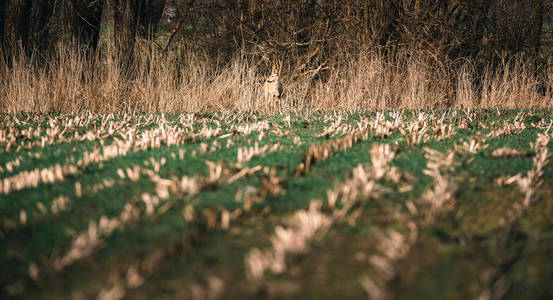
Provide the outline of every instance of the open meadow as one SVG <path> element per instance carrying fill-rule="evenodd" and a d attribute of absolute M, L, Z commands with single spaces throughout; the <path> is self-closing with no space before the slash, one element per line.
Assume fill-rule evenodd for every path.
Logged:
<path fill-rule="evenodd" d="M 50 114 L 0 114 L 0 298 L 31 299 L 41 298 L 108 299 L 246 299 L 253 298 L 320 299 L 403 298 L 426 299 L 545 299 L 553 295 L 553 225 L 553 168 L 548 164 L 553 148 L 551 110 L 462 109 L 458 110 L 407 110 L 371 112 L 309 111 L 270 115 L 242 112 L 171 114 L 108 114 L 96 113 Z"/>

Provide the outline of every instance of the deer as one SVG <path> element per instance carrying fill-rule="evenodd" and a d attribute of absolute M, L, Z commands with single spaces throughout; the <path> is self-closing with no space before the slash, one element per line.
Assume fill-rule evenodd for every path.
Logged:
<path fill-rule="evenodd" d="M 279 74 L 281 68 L 279 65 L 278 72 L 276 67 L 273 64 L 271 75 L 265 80 L 263 88 L 264 90 L 264 95 L 266 107 L 272 110 L 277 106 L 280 111 L 282 108 L 281 101 L 281 97 L 283 89 L 283 86 L 280 80 Z"/>

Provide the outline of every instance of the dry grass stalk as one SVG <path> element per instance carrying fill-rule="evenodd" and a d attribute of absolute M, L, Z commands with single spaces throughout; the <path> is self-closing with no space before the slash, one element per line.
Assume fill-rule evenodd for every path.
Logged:
<path fill-rule="evenodd" d="M 509 136 L 507 135 L 519 134 L 527 128 L 526 124 L 520 120 L 515 119 L 513 122 L 504 121 L 503 125 L 496 128 L 492 128 L 491 132 L 487 135 L 488 139 L 490 137 Z"/>
<path fill-rule="evenodd" d="M 365 136 L 367 136 L 362 132 L 356 130 L 349 135 L 343 138 L 329 141 L 318 145 L 312 145 L 307 149 L 305 157 L 303 161 L 296 170 L 296 175 L 305 174 L 309 172 L 312 165 L 317 161 L 321 161 L 326 159 L 332 155 L 336 151 L 349 149 Z"/>
<path fill-rule="evenodd" d="M 390 136 L 395 130 L 399 130 L 400 126 L 404 125 L 403 115 L 398 112 L 390 112 L 389 116 L 393 121 L 385 119 L 384 114 L 378 112 L 375 121 L 371 122 L 369 130 L 373 136 L 382 138 L 386 138 Z"/>
<path fill-rule="evenodd" d="M 386 144 L 378 145 L 372 147 L 370 151 L 371 159 L 372 162 L 371 175 L 374 179 L 379 180 L 385 176 L 387 176 L 395 182 L 399 182 L 399 173 L 396 167 L 390 167 L 389 163 L 395 158 L 395 153 L 392 149 L 390 145 Z"/>
<path fill-rule="evenodd" d="M 368 276 L 364 274 L 359 278 L 359 282 L 364 290 L 369 295 L 370 299 L 376 299 L 374 300 L 382 299 L 386 299 L 387 297 L 386 291 L 385 291 L 376 283 Z"/>
<path fill-rule="evenodd" d="M 418 122 L 406 123 L 404 127 L 400 127 L 399 130 L 406 139 L 407 145 L 411 146 L 420 144 L 425 143 L 430 140 L 430 136 L 428 134 L 430 127 L 426 121 L 416 121 Z"/>
<path fill-rule="evenodd" d="M 359 279 L 360 284 L 370 297 L 372 299 L 389 299 L 389 294 L 385 287 L 396 275 L 396 265 L 398 261 L 406 257 L 410 250 L 411 246 L 415 243 L 418 236 L 418 229 L 416 223 L 409 221 L 408 224 L 409 234 L 403 234 L 394 230 L 389 230 L 386 234 L 382 234 L 378 239 L 377 246 L 379 253 L 370 256 L 369 261 L 373 269 L 373 274 L 372 278 L 364 273 Z"/>
<path fill-rule="evenodd" d="M 0 173 L 2 173 L 5 171 L 9 172 L 13 172 L 14 170 L 20 166 L 21 161 L 22 157 L 21 156 L 11 161 L 6 162 L 4 167 L 1 167 L 0 165 Z"/>
<path fill-rule="evenodd" d="M 445 173 L 453 167 L 454 159 L 454 152 L 445 153 L 443 154 L 433 149 L 425 148 L 427 161 L 427 168 L 423 172 L 427 175 L 433 178 L 434 188 L 425 192 L 422 197 L 425 201 L 431 205 L 430 213 L 427 217 L 432 218 L 434 214 L 449 210 L 453 208 L 455 204 L 455 200 L 454 196 L 456 188 L 456 185 L 453 180 Z"/>
<path fill-rule="evenodd" d="M 51 211 L 53 214 L 57 214 L 61 212 L 65 211 L 69 209 L 70 199 L 66 197 L 62 196 L 59 196 L 52 201 L 51 206 Z"/>
<path fill-rule="evenodd" d="M 237 155 L 237 167 L 241 167 L 242 164 L 252 159 L 253 157 L 258 156 L 279 150 L 281 147 L 279 143 L 271 145 L 267 144 L 261 147 L 260 148 L 258 142 L 255 142 L 254 146 L 238 148 Z"/>
<path fill-rule="evenodd" d="M 52 167 L 41 169 L 35 169 L 31 171 L 24 171 L 9 177 L 4 178 L 0 182 L 0 194 L 6 194 L 26 188 L 31 187 L 37 187 L 41 183 L 52 183 L 64 180 L 66 175 L 75 174 L 78 172 L 77 166 L 69 165 L 60 166 L 59 164 Z"/>
<path fill-rule="evenodd" d="M 163 115 L 153 118 L 149 117 L 144 119 L 144 124 L 157 123 L 159 127 L 143 131 L 137 130 L 137 125 L 130 125 L 131 115 L 127 115 L 120 121 L 110 121 L 110 115 L 105 115 L 101 120 L 101 125 L 97 130 L 89 131 L 83 136 L 89 140 L 98 140 L 103 141 L 106 137 L 116 136 L 113 143 L 84 153 L 80 159 L 71 158 L 71 162 L 65 165 L 58 165 L 47 168 L 21 172 L 5 178 L 0 181 L 0 193 L 5 194 L 31 187 L 36 187 L 41 183 L 50 183 L 63 181 L 67 175 L 77 174 L 82 168 L 90 164 L 104 162 L 116 157 L 128 155 L 128 153 L 158 148 L 163 146 L 180 145 L 192 139 L 220 136 L 224 133 L 221 127 L 211 128 L 204 125 L 197 133 L 187 127 L 183 128 L 170 124 Z M 46 131 L 46 138 L 42 137 L 41 147 L 58 142 L 69 142 L 73 140 L 60 138 L 64 133 L 73 131 L 77 134 L 75 124 L 87 124 L 92 120 L 87 116 L 84 121 L 81 117 L 68 118 L 64 117 L 60 120 L 57 116 L 49 120 L 50 126 Z M 268 130 L 270 125 L 266 122 L 258 122 L 229 128 L 232 134 L 248 134 L 257 130 Z M 275 146 L 269 148 L 265 146 L 256 150 L 248 149 L 245 153 L 240 161 L 248 160 L 253 156 L 276 150 Z M 16 130 L 11 130 L 4 139 L 9 149 L 14 140 L 18 143 L 26 141 L 17 141 L 15 137 L 20 133 Z M 134 181 L 138 181 L 138 172 L 128 169 L 126 174 L 119 176 L 128 178 Z M 37 130 L 24 136 L 29 139 L 35 137 Z M 8 164 L 7 168 L 13 169 L 18 164 Z M 24 147 L 25 148 L 36 146 L 32 144 Z M 213 147 L 218 145 L 215 140 Z"/>
<path fill-rule="evenodd" d="M 352 208 L 374 197 L 378 197 L 381 191 L 381 186 L 376 182 L 385 178 L 397 183 L 400 179 L 400 174 L 396 167 L 388 165 L 393 159 L 395 155 L 390 146 L 386 144 L 376 144 L 371 149 L 371 157 L 372 165 L 364 167 L 360 165 L 352 170 L 352 178 L 345 181 L 344 183 L 336 185 L 332 190 L 327 190 L 328 203 L 331 208 L 334 208 L 340 200 L 341 208 L 333 210 L 333 218 L 339 221 L 355 222 L 355 218 L 349 218 L 358 214 L 350 212 Z"/>
<path fill-rule="evenodd" d="M 489 146 L 487 143 L 487 139 L 484 137 L 479 133 L 475 135 L 470 137 L 469 141 L 463 141 L 462 143 L 458 143 L 455 145 L 455 149 L 457 152 L 474 153 L 472 154 L 477 153 L 485 149 Z"/>
<path fill-rule="evenodd" d="M 443 173 L 448 171 L 452 168 L 454 161 L 454 156 L 453 152 L 447 153 L 442 155 L 437 151 L 426 148 L 428 163 L 424 173 L 434 178 L 434 187 L 423 194 L 422 198 L 425 202 L 430 203 L 430 207 L 426 211 L 424 207 L 417 209 L 412 202 L 408 202 L 407 206 L 412 216 L 410 217 L 400 212 L 392 215 L 392 218 L 407 223 L 408 230 L 408 234 L 403 233 L 393 230 L 391 230 L 379 237 L 377 245 L 379 253 L 370 256 L 369 261 L 373 268 L 371 276 L 364 274 L 359 278 L 359 282 L 371 299 L 386 299 L 390 298 L 386 287 L 396 274 L 396 266 L 399 261 L 407 256 L 413 244 L 417 241 L 420 224 L 417 224 L 417 217 L 420 215 L 425 216 L 427 224 L 433 220 L 432 216 L 440 212 L 450 209 L 454 203 L 454 197 L 455 185 L 451 179 Z"/>
<path fill-rule="evenodd" d="M 60 270 L 81 258 L 90 255 L 101 243 L 103 238 L 112 234 L 116 229 L 120 229 L 129 222 L 136 220 L 140 217 L 140 209 L 134 206 L 127 204 L 119 216 L 111 219 L 104 216 L 101 217 L 98 223 L 91 221 L 87 230 L 79 234 L 74 240 L 70 248 L 65 255 L 60 258 L 55 259 L 52 264 L 56 270 Z M 184 176 L 182 178 L 170 180 L 159 177 L 155 171 L 151 170 L 136 168 L 128 168 L 127 171 L 132 170 L 138 174 L 143 173 L 149 176 L 150 180 L 156 184 L 156 195 L 142 194 L 141 198 L 145 205 L 144 212 L 146 216 L 152 216 L 161 203 L 161 199 L 167 199 L 169 195 L 169 191 L 176 194 L 183 194 L 192 195 L 198 193 L 201 188 L 218 181 L 225 181 L 228 172 L 221 163 L 216 164 L 212 162 L 208 163 L 209 171 L 209 176 L 202 179 L 191 178 Z M 228 228 L 231 216 L 225 209 L 220 213 L 220 217 L 212 211 L 204 211 L 209 228 L 213 228 L 219 223 L 222 228 Z M 52 204 L 52 210 L 57 209 L 65 209 L 66 202 L 64 199 L 63 204 L 60 200 Z M 158 213 L 161 214 L 169 207 L 161 206 Z M 220 222 L 216 221 L 220 218 Z"/>
<path fill-rule="evenodd" d="M 442 140 L 451 137 L 455 135 L 457 131 L 456 127 L 452 124 L 447 124 L 444 122 L 445 116 L 444 114 L 444 117 L 436 123 L 433 127 L 432 125 L 433 137 L 438 140 Z"/>
<path fill-rule="evenodd" d="M 265 272 L 269 270 L 274 273 L 281 273 L 285 271 L 286 265 L 286 253 L 301 253 L 307 250 L 309 242 L 318 236 L 325 233 L 334 222 L 357 218 L 360 211 L 350 211 L 353 206 L 378 194 L 375 180 L 388 176 L 395 181 L 397 172 L 394 167 L 387 166 L 393 160 L 394 154 L 389 145 L 375 145 L 371 150 L 371 157 L 373 165 L 366 168 L 359 166 L 353 170 L 353 178 L 339 185 L 327 193 L 330 206 L 334 207 L 339 197 L 342 205 L 341 209 L 333 211 L 332 215 L 328 216 L 320 212 L 321 202 L 311 202 L 309 210 L 301 210 L 295 213 L 287 228 L 279 226 L 275 229 L 275 233 L 271 238 L 272 247 L 265 250 L 254 249 L 249 252 L 245 260 L 248 279 L 257 282 L 262 280 Z"/>
<path fill-rule="evenodd" d="M 551 139 L 551 135 L 548 132 L 544 133 L 539 133 L 536 140 L 532 145 L 536 154 L 533 158 L 533 168 L 529 171 L 525 177 L 523 177 L 519 174 L 513 177 L 512 181 L 516 181 L 520 189 L 525 194 L 523 202 L 524 207 L 527 207 L 536 201 L 535 189 L 539 187 L 542 183 L 543 169 L 549 163 L 549 159 L 551 156 L 547 147 Z"/>
<path fill-rule="evenodd" d="M 59 258 L 54 259 L 52 266 L 59 271 L 81 258 L 90 255 L 101 243 L 103 237 L 110 235 L 113 231 L 127 223 L 138 218 L 139 212 L 136 208 L 129 204 L 127 204 L 124 209 L 118 217 L 110 218 L 103 216 L 100 219 L 98 223 L 91 221 L 87 230 L 83 231 L 75 238 L 66 254 Z"/>
<path fill-rule="evenodd" d="M 274 235 L 271 238 L 272 247 L 263 251 L 256 248 L 250 251 L 247 255 L 245 260 L 247 276 L 252 281 L 257 282 L 263 279 L 265 272 L 269 270 L 274 273 L 281 273 L 285 271 L 286 267 L 285 259 L 287 253 L 302 253 L 306 251 L 310 241 L 325 233 L 332 224 L 332 219 L 320 212 L 321 202 L 312 202 L 308 210 L 301 210 L 296 212 L 288 223 L 287 228 L 280 226 L 276 227 Z"/>
<path fill-rule="evenodd" d="M 491 154 L 492 157 L 497 158 L 512 158 L 517 157 L 526 156 L 529 154 L 525 151 L 507 147 L 502 147 L 494 150 Z"/>
<path fill-rule="evenodd" d="M 251 58 L 239 57 L 218 65 L 201 53 L 195 52 L 161 54 L 153 43 L 149 45 L 139 43 L 136 47 L 136 58 L 132 74 L 125 74 L 118 63 L 124 57 L 115 57 L 108 64 L 99 57 L 93 57 L 79 45 L 59 45 L 58 49 L 46 58 L 16 54 L 13 62 L 0 64 L 0 105 L 0 112 L 73 112 L 90 110 L 96 112 L 187 112 L 232 110 L 274 112 L 274 101 L 263 101 L 264 95 L 281 98 L 280 77 L 292 79 L 286 89 L 286 106 L 277 110 L 343 110 L 418 109 L 460 107 L 488 108 L 493 107 L 512 108 L 551 107 L 550 95 L 541 93 L 539 85 L 551 86 L 551 82 L 540 80 L 532 65 L 521 58 L 504 61 L 496 67 L 484 69 L 483 75 L 477 74 L 472 62 L 461 65 L 444 65 L 435 61 L 432 55 L 422 51 L 405 51 L 388 56 L 376 51 L 363 51 L 358 55 L 349 57 L 334 67 L 324 66 L 324 76 L 284 74 L 277 74 L 264 89 L 258 82 L 265 82 Z M 446 69 L 459 69 L 458 76 L 451 76 Z M 546 69 L 544 78 L 550 78 L 552 70 Z"/>

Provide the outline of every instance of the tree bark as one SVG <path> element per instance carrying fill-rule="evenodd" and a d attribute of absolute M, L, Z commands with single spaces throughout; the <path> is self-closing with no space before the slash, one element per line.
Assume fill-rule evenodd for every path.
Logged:
<path fill-rule="evenodd" d="M 534 53 L 538 54 L 541 46 L 542 30 L 544 15 L 545 6 L 544 4 L 544 0 L 533 0 L 532 7 L 532 22 L 530 46 Z"/>
<path fill-rule="evenodd" d="M 97 48 L 103 6 L 102 1 L 88 0 L 76 0 L 74 5 L 75 15 L 74 22 L 79 30 L 76 33 L 80 42 L 89 45 L 93 49 Z"/>
<path fill-rule="evenodd" d="M 6 1 L 2 0 L 2 1 L 0 4 L 0 45 L 3 41 L 4 31 L 4 25 L 6 18 L 6 12 L 5 14 L 6 6 Z"/>
<path fill-rule="evenodd" d="M 115 46 L 115 23 L 114 16 L 115 6 L 114 0 L 105 0 L 103 4 L 100 26 L 100 30 L 98 43 L 96 51 L 99 51 L 99 56 L 103 62 L 110 64 L 116 56 Z"/>
<path fill-rule="evenodd" d="M 124 70 L 128 70 L 132 65 L 134 50 L 135 37 L 137 36 L 137 30 L 140 11 L 139 6 L 142 1 L 138 0 L 115 0 L 114 11 L 114 43 Z"/>
<path fill-rule="evenodd" d="M 8 0 L 6 4 L 5 15 L 6 16 L 3 31 L 3 40 L 4 46 L 11 47 L 15 47 L 21 44 L 21 46 L 26 47 L 28 43 L 28 33 L 29 17 L 32 4 L 32 0 Z"/>
<path fill-rule="evenodd" d="M 137 37 L 145 38 L 149 32 L 153 32 L 160 20 L 165 4 L 165 0 L 153 0 L 149 1 L 143 0 L 114 0 L 114 37 L 117 50 L 120 54 L 121 61 L 124 69 L 128 69 L 132 65 L 134 49 L 134 44 Z"/>
<path fill-rule="evenodd" d="M 29 31 L 29 44 L 40 52 L 42 52 L 47 49 L 51 40 L 49 36 L 49 28 L 50 30 L 49 22 L 53 15 L 53 3 L 50 1 L 35 1 L 32 7 L 31 12 L 30 18 L 34 22 L 30 22 Z"/>
<path fill-rule="evenodd" d="M 165 8 L 166 0 L 149 0 L 141 5 L 142 9 L 140 17 L 141 29 L 140 33 L 143 37 L 156 32 L 159 23 L 164 9 Z"/>

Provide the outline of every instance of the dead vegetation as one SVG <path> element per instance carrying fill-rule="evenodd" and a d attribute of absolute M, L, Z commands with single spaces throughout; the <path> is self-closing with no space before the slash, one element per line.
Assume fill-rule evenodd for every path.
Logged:
<path fill-rule="evenodd" d="M 48 194 L 53 196 L 10 211 L 0 222 L 0 242 L 11 239 L 16 233 L 37 228 L 41 224 L 83 212 L 83 203 L 100 203 L 97 195 L 112 195 L 111 191 L 125 192 L 121 209 L 109 214 L 102 211 L 81 221 L 81 225 L 67 230 L 68 242 L 46 250 L 41 257 L 25 263 L 23 276 L 39 284 L 95 262 L 104 249 L 114 247 L 111 240 L 144 230 L 144 225 L 163 224 L 168 216 L 192 229 L 191 236 L 176 238 L 164 246 L 115 267 L 107 266 L 105 280 L 90 287 L 91 295 L 105 299 L 131 297 L 172 262 L 209 245 L 211 236 L 217 236 L 241 251 L 238 258 L 218 258 L 224 263 L 241 264 L 240 269 L 232 269 L 232 278 L 212 270 L 187 281 L 180 289 L 216 299 L 230 290 L 247 293 L 264 291 L 276 296 L 280 283 L 290 295 L 301 293 L 300 283 L 285 281 L 276 284 L 274 278 L 296 277 L 303 263 L 320 254 L 313 250 L 326 247 L 336 230 L 370 226 L 365 247 L 355 253 L 355 287 L 376 300 L 395 296 L 394 286 L 402 276 L 403 264 L 411 264 L 423 245 L 442 222 L 458 222 L 465 212 L 458 208 L 467 205 L 466 188 L 476 184 L 473 177 L 481 174 L 477 163 L 508 164 L 528 160 L 529 170 L 485 179 L 501 192 L 511 195 L 504 211 L 498 208 L 499 230 L 510 230 L 534 208 L 548 201 L 543 195 L 550 157 L 551 120 L 535 119 L 532 112 L 522 112 L 505 119 L 498 118 L 504 111 L 476 111 L 466 109 L 452 111 L 385 111 L 372 114 L 350 114 L 343 111 L 320 113 L 294 113 L 275 119 L 240 113 L 190 114 L 181 115 L 145 114 L 4 115 L 0 130 L 0 150 L 11 157 L 3 162 L 0 171 L 0 195 L 9 199 L 63 186 L 64 190 Z M 296 201 L 292 191 L 300 193 L 303 188 L 320 189 L 319 197 L 307 197 L 291 210 L 283 200 Z M 48 150 L 57 147 L 72 154 L 59 161 L 42 163 L 39 168 L 28 162 L 58 155 Z M 19 278 L 3 289 L 10 295 L 23 294 L 32 287 Z M 341 156 L 352 153 L 367 157 L 345 170 Z M 306 187 L 301 182 L 328 176 L 335 179 L 326 186 Z M 518 138 L 528 138 L 531 143 L 504 146 L 497 142 L 511 139 L 518 144 Z M 478 292 L 485 295 L 493 292 L 495 281 L 484 283 Z M 201 164 L 197 172 L 185 175 L 189 161 Z M 290 152 L 293 164 L 280 162 L 279 154 Z M 499 267 L 498 279 L 510 284 L 512 279 Z M 105 175 L 91 180 L 89 172 L 101 172 Z M 90 145 L 81 151 L 78 143 Z M 464 172 L 472 168 L 473 176 Z M 342 168 L 338 177 L 335 168 Z M 536 130 L 535 136 L 525 134 Z M 445 241 L 451 247 L 452 238 Z"/>
<path fill-rule="evenodd" d="M 265 74 L 248 58 L 238 57 L 223 65 L 213 65 L 203 54 L 161 55 L 152 46 L 143 45 L 137 50 L 136 75 L 130 79 L 122 74 L 117 64 L 105 64 L 98 58 L 78 50 L 78 46 L 61 49 L 50 56 L 47 68 L 33 58 L 22 58 L 9 64 L 0 65 L 0 85 L 4 86 L 0 93 L 0 111 L 13 113 L 20 112 L 157 112 L 240 111 L 272 112 L 302 110 L 357 110 L 459 108 L 516 108 L 551 107 L 553 83 L 539 79 L 537 73 L 530 72 L 521 58 L 504 61 L 495 68 L 486 69 L 480 76 L 470 67 L 460 69 L 465 71 L 457 76 L 447 76 L 440 73 L 440 66 L 434 66 L 424 52 L 403 53 L 408 59 L 387 56 L 376 51 L 367 51 L 327 70 L 324 78 L 297 77 L 284 73 L 280 79 L 286 87 L 277 107 L 264 100 L 263 81 Z M 461 92 L 452 93 L 451 86 L 462 86 Z M 548 68 L 540 77 L 553 78 Z"/>

